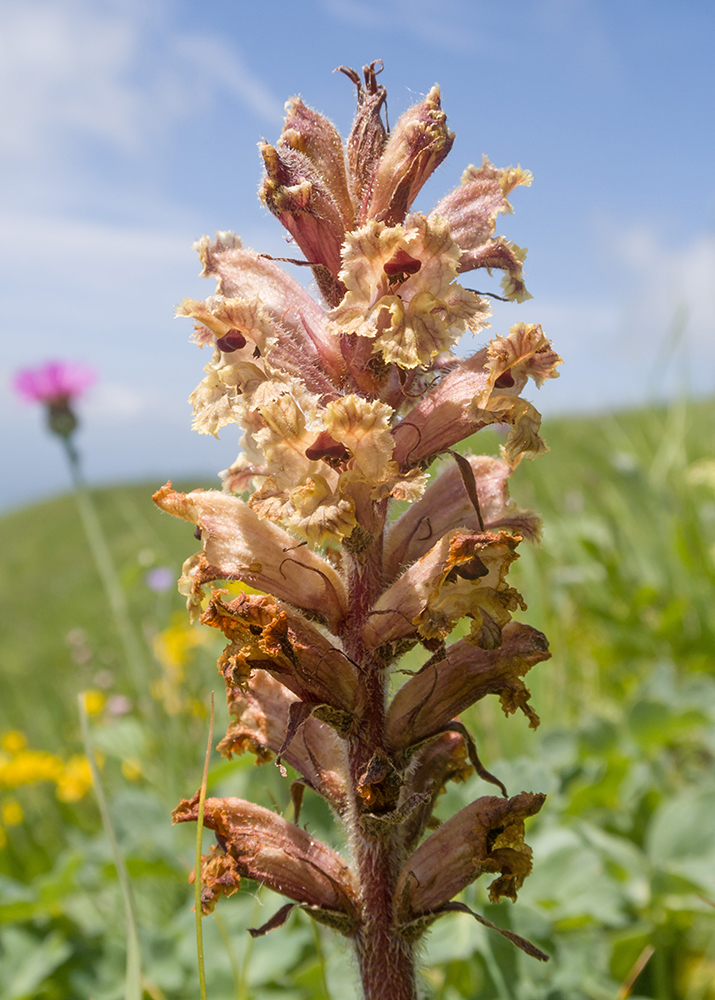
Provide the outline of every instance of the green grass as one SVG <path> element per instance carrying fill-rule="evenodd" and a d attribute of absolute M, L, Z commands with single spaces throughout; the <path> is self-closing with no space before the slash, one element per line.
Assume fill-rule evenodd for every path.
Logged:
<path fill-rule="evenodd" d="M 715 995 L 715 779 L 715 401 L 596 417 L 553 420 L 543 426 L 551 454 L 521 465 L 512 479 L 512 496 L 545 517 L 542 546 L 525 546 L 511 576 L 531 607 L 522 617 L 548 634 L 554 655 L 528 678 L 542 726 L 535 735 L 522 719 L 504 720 L 497 704 L 485 701 L 464 715 L 486 763 L 510 788 L 548 792 L 547 804 L 526 838 L 535 848 L 535 868 L 515 907 L 489 905 L 479 882 L 465 893 L 465 902 L 535 941 L 554 956 L 546 967 L 532 962 L 461 914 L 437 922 L 425 952 L 425 989 L 440 1000 L 599 1000 L 613 997 L 648 944 L 657 949 L 634 987 L 633 996 L 667 1000 L 711 1000 Z M 0 731 L 21 730 L 32 747 L 65 759 L 82 752 L 75 696 L 85 688 L 131 699 L 130 711 L 113 716 L 106 707 L 91 722 L 112 818 L 136 897 L 147 996 L 186 1000 L 199 992 L 187 872 L 192 866 L 192 830 L 170 827 L 169 810 L 199 785 L 210 691 L 217 691 L 217 734 L 226 721 L 215 663 L 217 642 L 185 650 L 180 703 L 169 712 L 156 687 L 168 669 L 149 654 L 147 688 L 157 696 L 137 704 L 71 495 L 13 512 L 2 519 Z M 123 997 L 123 910 L 111 856 L 91 794 L 64 803 L 48 781 L 0 791 L 0 811 L 11 799 L 21 803 L 24 821 L 6 825 L 7 844 L 0 852 L 0 977 L 8 1000 L 24 998 Z M 314 930 L 302 916 L 249 948 L 245 927 L 272 914 L 280 902 L 266 893 L 256 913 L 255 887 L 249 884 L 204 924 L 208 997 L 305 1000 L 322 995 L 324 975 L 334 997 L 351 997 L 353 973 L 341 941 L 321 930 L 323 960 L 316 957 Z M 167 565 L 175 572 L 196 547 L 190 526 L 155 511 L 149 484 L 102 489 L 93 493 L 132 612 L 148 644 L 178 618 L 184 600 L 174 593 L 154 594 L 143 580 L 149 567 Z M 208 793 L 242 795 L 283 811 L 289 804 L 288 783 L 272 765 L 256 769 L 248 757 L 232 763 L 213 760 Z M 489 789 L 475 778 L 446 792 L 438 813 L 445 816 Z M 337 838 L 322 804 L 307 794 L 302 822 L 334 844 Z M 499 436 L 485 431 L 473 441 L 473 451 L 496 452 Z"/>
<path fill-rule="evenodd" d="M 73 494 L 13 512 L 0 519 L 0 543 L 3 553 L 3 568 L 0 577 L 2 672 L 0 679 L 0 718 L 2 726 L 23 729 L 37 747 L 52 748 L 67 738 L 67 727 L 75 716 L 73 700 L 78 690 L 95 687 L 97 674 L 111 675 L 112 689 L 127 694 L 131 692 L 113 622 L 82 527 Z M 192 527 L 160 513 L 150 500 L 154 484 L 102 488 L 93 493 L 94 500 L 135 619 L 148 633 L 164 627 L 168 614 L 185 606 L 181 597 L 172 590 L 170 595 L 156 595 L 143 583 L 146 572 L 153 566 L 168 565 L 178 576 L 183 560 L 193 551 Z"/>

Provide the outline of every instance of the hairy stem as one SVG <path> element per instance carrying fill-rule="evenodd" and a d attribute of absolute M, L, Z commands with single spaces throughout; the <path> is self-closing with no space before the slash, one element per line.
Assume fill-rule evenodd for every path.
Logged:
<path fill-rule="evenodd" d="M 398 827 L 387 828 L 387 832 L 377 835 L 362 824 L 362 817 L 369 809 L 360 793 L 360 782 L 376 753 L 384 753 L 384 732 L 387 696 L 388 671 L 365 647 L 362 637 L 369 613 L 382 587 L 382 531 L 360 560 L 352 559 L 348 568 L 348 591 L 351 614 L 343 635 L 346 652 L 362 669 L 367 691 L 367 702 L 361 729 L 348 746 L 353 804 L 347 817 L 348 832 L 360 885 L 362 909 L 362 923 L 354 941 L 366 1000 L 417 1000 L 413 948 L 397 933 L 394 909 L 394 894 L 403 854 Z"/>

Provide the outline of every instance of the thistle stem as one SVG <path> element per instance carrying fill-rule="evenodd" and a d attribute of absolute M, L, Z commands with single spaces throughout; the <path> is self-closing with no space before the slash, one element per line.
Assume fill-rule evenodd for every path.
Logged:
<path fill-rule="evenodd" d="M 143 649 L 132 622 L 126 596 L 113 561 L 106 537 L 93 501 L 84 481 L 79 455 L 69 436 L 62 436 L 61 440 L 67 456 L 72 477 L 77 505 L 89 546 L 111 610 L 116 629 L 137 695 L 141 696 L 145 690 L 145 659 Z"/>

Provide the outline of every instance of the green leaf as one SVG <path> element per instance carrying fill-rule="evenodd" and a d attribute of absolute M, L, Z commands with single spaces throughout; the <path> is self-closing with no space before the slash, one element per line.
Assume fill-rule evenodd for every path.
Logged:
<path fill-rule="evenodd" d="M 694 881 L 709 895 L 712 891 L 712 881 L 715 868 L 715 788 L 711 787 L 703 790 L 691 788 L 672 799 L 663 803 L 655 813 L 646 837 L 646 852 L 654 865 Z"/>
<path fill-rule="evenodd" d="M 0 933 L 0 942 L 2 954 L 0 958 L 0 981 L 3 985 L 3 1000 L 29 1000 L 36 995 L 38 988 L 56 968 L 66 961 L 72 952 L 71 946 L 57 930 L 40 940 L 28 932 L 19 928 L 7 928 Z"/>

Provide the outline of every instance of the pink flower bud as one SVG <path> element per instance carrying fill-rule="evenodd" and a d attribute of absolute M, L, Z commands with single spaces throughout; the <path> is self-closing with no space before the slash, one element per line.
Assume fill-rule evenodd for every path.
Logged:
<path fill-rule="evenodd" d="M 369 201 L 362 211 L 360 221 L 374 219 L 392 225 L 402 222 L 423 185 L 448 154 L 456 136 L 446 126 L 446 115 L 441 109 L 439 87 L 435 85 L 423 101 L 415 105 L 402 115 L 390 135 L 375 171 Z"/>

